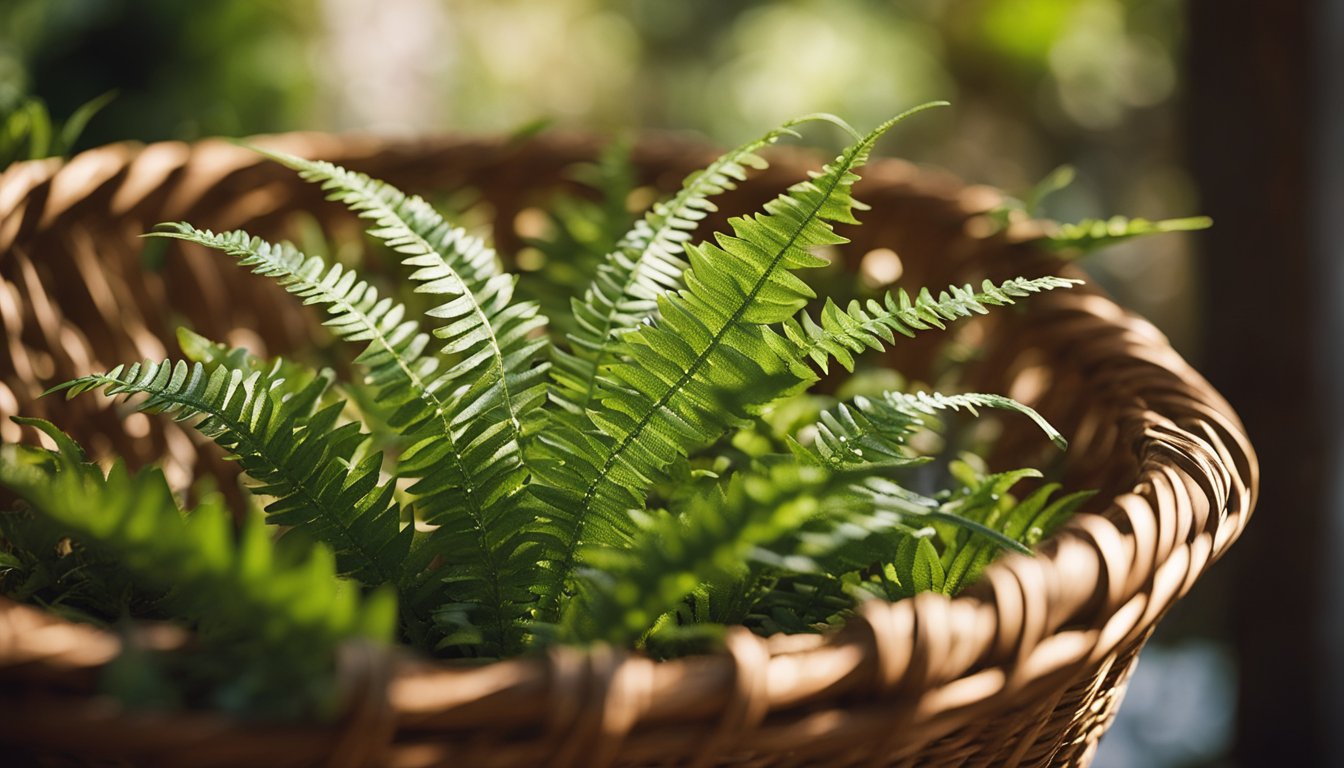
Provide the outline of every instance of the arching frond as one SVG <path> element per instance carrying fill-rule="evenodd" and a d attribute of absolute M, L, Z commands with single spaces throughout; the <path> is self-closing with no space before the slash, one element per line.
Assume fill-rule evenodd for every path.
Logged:
<path fill-rule="evenodd" d="M 359 456 L 367 438 L 356 423 L 339 423 L 342 401 L 314 410 L 330 379 L 318 376 L 302 390 L 282 399 L 274 395 L 276 381 L 259 372 L 166 361 L 140 363 L 76 379 L 54 388 L 71 396 L 100 389 L 111 397 L 145 395 L 131 402 L 138 410 L 165 413 L 179 420 L 200 419 L 192 426 L 237 457 L 244 470 L 256 481 L 252 492 L 276 498 L 266 508 L 267 522 L 301 528 L 335 551 L 339 570 L 370 586 L 398 582 L 410 542 L 411 529 L 402 529 L 391 482 L 379 484 L 380 453 Z"/>
<path fill-rule="evenodd" d="M 810 360 L 825 372 L 833 358 L 847 370 L 853 370 L 855 356 L 868 350 L 881 350 L 895 341 L 895 333 L 912 338 L 916 331 L 945 328 L 948 322 L 988 313 L 988 307 L 1010 305 L 1019 299 L 1039 292 L 1071 287 L 1082 281 L 1051 276 L 1038 278 L 1013 278 L 996 285 L 986 279 L 978 292 L 970 286 L 951 286 L 936 297 L 925 288 L 913 299 L 903 290 L 888 294 L 882 302 L 870 300 L 865 304 L 855 300 L 843 310 L 828 298 L 822 310 L 819 323 L 804 311 L 784 322 L 784 339 L 773 336 L 770 340 L 778 355 L 791 355 L 798 360 Z"/>
<path fill-rule="evenodd" d="M 999 395 L 975 393 L 944 395 L 939 393 L 886 391 L 878 398 L 856 397 L 850 405 L 843 403 L 823 413 L 816 426 L 816 439 L 810 448 L 801 450 L 800 454 L 834 468 L 849 466 L 879 467 L 908 465 L 922 461 L 905 449 L 907 437 L 930 425 L 924 417 L 945 410 L 966 410 L 975 416 L 979 408 L 991 408 L 1020 413 L 1031 419 L 1059 449 L 1067 449 L 1067 440 L 1035 410 L 1012 399 Z"/>
<path fill-rule="evenodd" d="M 559 406 L 579 415 L 592 404 L 598 389 L 598 371 L 613 359 L 619 343 L 617 332 L 634 326 L 645 318 L 658 316 L 658 297 L 683 286 L 682 275 L 689 266 L 683 257 L 686 243 L 702 220 L 717 209 L 710 198 L 735 188 L 751 168 L 764 168 L 767 162 L 757 154 L 786 135 L 796 135 L 793 127 L 812 117 L 789 122 L 718 157 L 713 163 L 687 177 L 679 191 L 666 201 L 656 203 L 617 244 L 603 262 L 582 298 L 572 298 L 572 311 L 577 330 L 569 336 L 571 351 L 555 350 L 552 376 L 557 386 L 552 397 Z"/>
<path fill-rule="evenodd" d="M 754 406 L 768 402 L 798 382 L 792 361 L 776 354 L 766 338 L 777 334 L 767 326 L 787 320 L 815 295 L 793 272 L 828 264 L 808 249 L 845 242 L 833 229 L 833 223 L 856 223 L 850 190 L 875 143 L 901 118 L 897 117 L 857 141 L 812 178 L 796 184 L 757 215 L 730 220 L 734 234 L 686 250 L 692 267 L 685 275 L 686 289 L 658 297 L 660 320 L 625 334 L 622 360 L 613 364 L 603 385 L 609 390 L 599 406 L 587 412 L 598 430 L 592 434 L 558 428 L 542 438 L 572 459 L 546 477 L 545 500 L 551 503 L 555 518 L 570 529 L 554 573 L 561 579 L 569 578 L 581 544 L 625 543 L 634 531 L 627 510 L 642 507 L 650 484 L 667 465 L 694 448 L 709 443 Z"/>
<path fill-rule="evenodd" d="M 419 291 L 442 300 L 426 314 L 440 321 L 432 334 L 442 342 L 443 379 L 452 392 L 451 407 L 438 412 L 449 419 L 450 440 L 441 429 L 422 436 L 402 456 L 402 474 L 421 480 L 408 490 L 417 495 L 426 522 L 434 526 L 424 556 L 464 557 L 471 566 L 452 576 L 457 593 L 453 603 L 480 603 L 488 615 L 492 641 L 517 647 L 519 613 L 499 614 L 505 605 L 518 605 L 528 595 L 525 563 L 537 559 L 519 533 L 531 517 L 516 497 L 530 478 L 519 445 L 527 426 L 539 420 L 549 362 L 541 360 L 550 343 L 542 331 L 546 323 L 535 302 L 513 302 L 516 276 L 500 273 L 497 255 L 484 241 L 445 221 L 427 202 L 383 182 L 330 163 L 266 151 L 267 155 L 295 170 L 372 224 L 368 231 L 400 255 Z"/>
<path fill-rule="evenodd" d="M 521 641 L 520 623 L 530 594 L 526 587 L 536 561 L 519 537 L 531 519 L 516 496 L 528 480 L 518 443 L 519 425 L 500 403 L 500 383 L 489 375 L 490 366 L 475 353 L 443 369 L 438 358 L 426 351 L 430 339 L 414 320 L 406 320 L 404 306 L 383 296 L 354 273 L 338 264 L 329 267 L 318 257 L 307 256 L 287 244 L 274 245 L 240 232 L 217 234 L 180 223 L 166 234 L 220 250 L 238 259 L 240 265 L 272 278 L 306 303 L 324 305 L 332 318 L 325 323 L 339 336 L 351 342 L 368 342 L 356 361 L 366 367 L 366 382 L 377 389 L 379 403 L 392 414 L 388 422 L 413 443 L 400 457 L 399 475 L 419 479 L 409 489 L 425 522 L 434 527 L 402 573 L 417 580 L 431 560 L 439 556 L 454 563 L 452 603 L 478 605 L 488 644 L 515 648 Z M 507 372 L 524 365 L 535 349 L 525 337 L 526 323 L 504 342 L 511 355 L 502 364 Z M 408 614 L 433 612 L 440 590 L 415 588 L 427 602 Z M 523 371 L 509 381 L 530 382 L 537 374 Z M 439 580 L 443 575 L 429 574 L 423 578 Z M 528 398 L 536 405 L 540 391 Z"/>
<path fill-rule="evenodd" d="M 1108 219 L 1086 219 L 1076 223 L 1064 224 L 1039 242 L 1055 250 L 1070 252 L 1081 255 L 1127 240 L 1148 235 L 1174 232 L 1203 230 L 1212 226 L 1212 218 L 1201 216 L 1153 221 L 1141 218 L 1129 218 L 1122 216 L 1114 216 Z"/>
<path fill-rule="evenodd" d="M 423 198 L 408 195 L 383 182 L 327 162 L 307 160 L 278 152 L 263 152 L 279 162 L 298 171 L 303 179 L 320 184 L 332 200 L 339 201 L 372 223 L 369 232 L 402 256 L 402 264 L 413 269 L 409 279 L 420 284 L 416 290 L 440 298 L 443 302 L 426 314 L 441 321 L 433 334 L 444 342 L 443 352 L 455 363 L 445 374 L 460 388 L 460 408 L 477 414 L 499 409 L 507 432 L 516 438 L 523 422 L 545 398 L 545 376 L 549 364 L 538 361 L 549 340 L 539 331 L 547 324 L 534 302 L 512 302 L 516 276 L 500 273 L 496 253 L 484 241 L 447 222 Z"/>

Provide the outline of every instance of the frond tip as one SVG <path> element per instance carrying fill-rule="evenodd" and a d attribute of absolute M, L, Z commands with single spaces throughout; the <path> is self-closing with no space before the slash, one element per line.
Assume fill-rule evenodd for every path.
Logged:
<path fill-rule="evenodd" d="M 989 313 L 989 308 L 1014 304 L 1019 299 L 1041 292 L 1073 287 L 1083 283 L 1077 279 L 1047 276 L 1037 278 L 1012 278 L 997 285 L 986 279 L 978 291 L 970 285 L 951 286 L 935 296 L 926 288 L 921 290 L 913 300 L 903 289 L 889 294 L 880 302 L 871 299 L 867 302 L 851 301 L 844 310 L 828 298 L 820 314 L 820 324 L 804 311 L 784 322 L 784 334 L 788 343 L 773 339 L 777 352 L 800 362 L 808 359 L 826 373 L 833 358 L 847 370 L 853 370 L 855 356 L 869 350 L 879 351 L 894 343 L 896 334 L 912 338 L 918 331 L 934 329 L 944 330 L 949 322 Z"/>

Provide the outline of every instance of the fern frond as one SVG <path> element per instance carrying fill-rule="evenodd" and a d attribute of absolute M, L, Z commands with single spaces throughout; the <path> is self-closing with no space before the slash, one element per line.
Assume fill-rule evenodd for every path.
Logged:
<path fill-rule="evenodd" d="M 733 189 L 747 176 L 748 170 L 765 168 L 767 163 L 757 153 L 787 135 L 798 135 L 792 128 L 808 118 L 789 122 L 720 156 L 708 166 L 687 176 L 680 190 L 667 201 L 656 203 L 617 244 L 603 262 L 582 298 L 572 298 L 572 312 L 578 329 L 569 336 L 572 351 L 554 350 L 552 376 L 556 386 L 551 398 L 564 409 L 580 415 L 591 405 L 598 390 L 598 371 L 612 359 L 620 343 L 616 331 L 635 326 L 642 318 L 658 316 L 658 296 L 682 288 L 682 276 L 689 265 L 682 256 L 693 231 L 706 216 L 717 210 L 710 198 Z"/>
<path fill-rule="evenodd" d="M 223 506 L 207 503 L 184 517 L 159 471 L 149 470 L 133 476 L 120 461 L 107 474 L 68 455 L 54 454 L 58 470 L 50 474 L 16 458 L 17 445 L 0 449 L 0 482 L 84 543 L 113 553 L 137 578 L 154 587 L 171 591 L 169 605 L 181 616 L 197 623 L 202 642 L 249 655 L 246 676 L 260 688 L 247 707 L 296 714 L 334 705 L 332 673 L 337 645 L 358 638 L 389 642 L 395 625 L 395 599 L 388 589 L 362 597 L 359 590 L 337 578 L 334 556 L 320 544 L 303 558 L 279 554 L 262 524 L 245 525 L 236 543 L 230 514 Z M 60 432 L 44 422 L 39 426 L 54 437 Z M 238 677 L 238 668 L 227 673 Z"/>
<path fill-rule="evenodd" d="M 366 367 L 366 381 L 378 389 L 379 398 L 392 410 L 391 425 L 404 432 L 413 432 L 434 419 L 438 410 L 450 412 L 446 396 L 439 393 L 448 386 L 440 373 L 437 359 L 424 353 L 430 339 L 414 320 L 407 319 L 405 306 L 387 297 L 380 297 L 377 289 L 340 264 L 327 265 L 321 257 L 306 255 L 287 243 L 272 244 L 240 230 L 217 233 L 182 222 L 162 224 L 165 230 L 149 234 L 194 243 L 223 253 L 237 260 L 240 266 L 271 279 L 307 303 L 322 306 L 331 317 L 324 323 L 339 337 L 352 343 L 368 342 L 356 362 Z"/>
<path fill-rule="evenodd" d="M 369 343 L 356 360 L 367 368 L 366 382 L 377 389 L 377 400 L 392 413 L 388 423 L 413 443 L 401 456 L 399 474 L 419 480 L 409 488 L 425 521 L 434 527 L 402 572 L 408 578 L 416 577 L 438 555 L 459 567 L 452 576 L 453 602 L 479 604 L 492 654 L 499 647 L 515 649 L 521 641 L 520 621 L 532 596 L 527 587 L 536 558 L 527 552 L 520 535 L 531 519 L 516 496 L 527 480 L 518 443 L 519 424 L 497 408 L 499 388 L 486 371 L 463 369 L 480 361 L 473 355 L 443 370 L 437 357 L 425 353 L 430 340 L 414 320 L 406 320 L 404 306 L 383 296 L 354 273 L 338 264 L 329 267 L 318 257 L 307 256 L 287 244 L 273 245 L 240 231 L 218 234 L 179 223 L 163 234 L 221 250 L 258 274 L 269 276 L 308 304 L 324 305 L 331 317 L 326 324 L 347 341 Z M 502 363 L 507 372 L 524 365 L 535 349 L 516 324 L 506 344 L 510 357 Z M 435 582 L 416 586 L 414 616 L 431 612 L 444 584 L 435 575 Z M 508 380 L 526 384 L 543 373 L 521 372 Z M 534 404 L 540 400 L 539 391 L 528 398 Z"/>
<path fill-rule="evenodd" d="M 991 408 L 1020 413 L 1031 419 L 1060 450 L 1067 449 L 1067 441 L 1054 427 L 1032 408 L 1004 396 L 976 393 L 945 395 L 939 393 L 886 391 L 879 398 L 855 397 L 851 405 L 841 404 L 823 413 L 815 426 L 816 438 L 812 446 L 802 451 L 803 455 L 834 468 L 846 466 L 903 466 L 922 461 L 903 450 L 908 436 L 930 425 L 925 417 L 944 410 L 966 410 L 977 416 L 979 408 Z"/>
<path fill-rule="evenodd" d="M 527 425 L 537 421 L 546 395 L 547 362 L 541 359 L 550 342 L 542 331 L 546 323 L 535 302 L 513 302 L 516 277 L 500 273 L 496 253 L 481 240 L 449 224 L 423 199 L 405 194 L 390 185 L 329 163 L 263 152 L 326 190 L 330 199 L 339 201 L 373 224 L 368 231 L 402 256 L 402 264 L 412 269 L 409 279 L 420 284 L 415 290 L 443 300 L 426 314 L 441 321 L 432 334 L 443 342 L 441 353 L 446 364 L 438 385 L 451 389 L 451 406 L 431 413 L 448 427 L 426 434 L 402 454 L 401 474 L 420 480 L 410 488 L 427 523 L 435 526 L 421 552 L 424 557 L 441 556 L 464 567 L 452 576 L 455 603 L 479 603 L 488 616 L 487 645 L 502 643 L 507 650 L 516 650 L 521 634 L 520 623 L 531 595 L 529 571 L 537 559 L 521 534 L 532 518 L 517 496 L 530 479 L 520 446 Z"/>
<path fill-rule="evenodd" d="M 256 481 L 252 492 L 276 498 L 266 508 L 268 522 L 302 528 L 335 550 L 339 570 L 370 586 L 397 582 L 410 541 L 411 529 L 402 529 L 392 483 L 379 484 L 380 452 L 356 458 L 367 438 L 356 423 L 338 424 L 343 401 L 314 410 L 330 379 L 318 376 L 301 391 L 281 400 L 272 393 L 277 382 L 258 371 L 248 372 L 219 365 L 212 367 L 164 360 L 120 366 L 107 373 L 81 377 L 53 388 L 50 392 L 65 391 L 68 397 L 99 389 L 110 397 L 144 395 L 132 403 L 140 411 L 168 414 L 181 421 L 202 417 L 193 427 L 236 456 L 244 470 Z"/>
<path fill-rule="evenodd" d="M 1075 223 L 1061 225 L 1057 230 L 1041 240 L 1043 244 L 1054 250 L 1085 254 L 1116 243 L 1142 236 L 1173 232 L 1202 230 L 1212 226 L 1212 218 L 1202 216 L 1152 221 L 1141 218 L 1129 218 L 1122 216 L 1114 216 L 1108 219 L 1088 219 Z"/>
<path fill-rule="evenodd" d="M 1041 486 L 1020 500 L 1010 492 L 1022 480 L 1040 476 L 1032 469 L 989 474 L 962 461 L 952 463 L 951 470 L 959 483 L 941 507 L 944 511 L 961 519 L 975 520 L 1023 547 L 1033 547 L 1075 513 L 1095 492 L 1087 491 L 1057 496 L 1061 486 L 1052 482 Z M 963 586 L 974 581 L 999 551 L 985 538 L 971 536 L 960 530 L 944 530 L 943 535 L 946 545 L 942 558 L 947 577 L 943 589 L 946 594 L 953 595 Z"/>
<path fill-rule="evenodd" d="M 686 289 L 658 297 L 660 321 L 640 326 L 623 336 L 625 358 L 613 364 L 603 384 L 607 392 L 599 407 L 587 411 L 596 433 L 560 428 L 540 437 L 571 460 L 554 468 L 540 491 L 553 508 L 552 515 L 568 529 L 562 555 L 553 563 L 555 576 L 564 581 L 572 573 L 581 545 L 628 542 L 634 529 L 627 510 L 642 507 L 649 487 L 668 465 L 694 448 L 710 443 L 753 407 L 773 400 L 798 381 L 796 369 L 774 352 L 766 339 L 777 334 L 767 326 L 782 322 L 802 308 L 815 294 L 792 272 L 829 263 L 808 250 L 845 241 L 833 231 L 833 223 L 856 223 L 852 211 L 861 205 L 850 195 L 856 168 L 865 163 L 876 141 L 904 115 L 887 122 L 846 149 L 836 160 L 766 205 L 762 213 L 729 221 L 734 233 L 686 250 L 692 267 L 685 275 Z M 583 488 L 576 498 L 566 489 Z"/>
<path fill-rule="evenodd" d="M 516 276 L 501 273 L 495 252 L 484 241 L 447 222 L 423 198 L 408 195 L 386 183 L 324 161 L 313 161 L 262 149 L 263 154 L 295 170 L 306 180 L 321 185 L 331 200 L 338 201 L 372 223 L 369 232 L 402 256 L 402 264 L 413 269 L 410 279 L 420 284 L 415 291 L 443 298 L 443 303 L 426 313 L 442 322 L 433 334 L 444 342 L 443 352 L 457 361 L 445 374 L 460 385 L 459 408 L 477 415 L 499 408 L 510 435 L 516 437 L 529 413 L 545 399 L 545 377 L 549 364 L 538 360 L 549 341 L 540 331 L 547 323 L 534 302 L 512 303 Z"/>
<path fill-rule="evenodd" d="M 888 294 L 883 301 L 870 300 L 865 304 L 853 300 L 844 310 L 828 298 L 820 314 L 820 324 L 804 311 L 784 322 L 784 339 L 775 336 L 769 339 L 777 354 L 790 355 L 800 361 L 809 359 L 825 373 L 832 358 L 848 370 L 853 370 L 854 356 L 868 350 L 879 351 L 895 342 L 895 333 L 912 338 L 916 332 L 933 328 L 944 329 L 947 323 L 960 319 L 989 313 L 988 307 L 1014 304 L 1016 300 L 1039 292 L 1071 287 L 1080 284 L 1080 280 L 1047 276 L 1039 278 L 1013 278 L 996 285 L 986 279 L 977 292 L 971 285 L 951 286 L 936 297 L 925 288 L 913 300 L 904 289 Z"/>
<path fill-rule="evenodd" d="M 328 194 L 328 199 L 344 204 L 362 218 L 371 222 L 370 234 L 385 242 L 390 248 L 409 259 L 428 258 L 427 262 L 406 265 L 423 267 L 444 263 L 450 272 L 441 279 L 454 281 L 452 293 L 476 295 L 482 305 L 490 303 L 498 288 L 490 285 L 503 276 L 496 253 L 482 241 L 448 222 L 424 199 L 416 195 L 408 195 L 386 183 L 326 161 L 314 161 L 277 151 L 252 147 L 257 152 L 297 172 L 304 180 L 320 185 Z"/>
<path fill-rule="evenodd" d="M 584 554 L 585 589 L 566 617 L 567 638 L 579 641 L 605 641 L 628 646 L 643 637 L 663 615 L 674 610 L 685 597 L 706 583 L 731 584 L 745 579 L 753 552 L 780 539 L 822 512 L 823 498 L 840 485 L 825 468 L 779 464 L 769 472 L 735 476 L 724 485 L 692 498 L 680 515 L 645 516 L 628 547 L 586 547 Z"/>

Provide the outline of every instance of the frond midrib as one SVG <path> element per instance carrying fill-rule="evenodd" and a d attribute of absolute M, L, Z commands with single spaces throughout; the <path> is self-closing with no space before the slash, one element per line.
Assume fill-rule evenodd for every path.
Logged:
<path fill-rule="evenodd" d="M 511 420 L 510 429 L 515 439 L 518 434 L 518 423 L 504 365 L 504 356 L 495 331 L 469 284 L 455 268 L 388 203 L 376 191 L 364 196 L 371 201 L 369 211 L 378 213 L 379 220 L 390 220 L 398 222 L 400 226 L 421 250 L 421 255 L 434 256 L 440 267 L 446 270 L 463 290 L 464 294 L 471 297 L 471 312 L 477 322 L 478 327 L 485 329 L 490 347 L 494 370 L 497 374 L 505 406 Z M 353 176 L 350 172 L 337 166 L 333 166 L 342 176 Z M 356 185 L 347 180 L 345 184 L 353 189 Z M 442 415 L 443 408 L 436 410 L 436 415 Z M 355 181 L 359 181 L 358 176 L 354 176 Z"/>
<path fill-rule="evenodd" d="M 570 570 L 590 512 L 591 503 L 599 488 L 611 478 L 610 470 L 632 441 L 638 438 L 657 413 L 685 386 L 746 312 L 779 263 L 806 229 L 805 224 L 791 233 L 789 240 L 776 251 L 769 265 L 721 328 L 712 336 L 708 344 L 682 375 L 641 418 L 625 437 L 618 442 L 585 492 L 581 502 L 577 530 L 567 543 L 564 572 Z M 802 220 L 808 222 L 813 221 L 842 182 L 850 164 L 866 146 L 859 144 L 844 162 L 845 170 L 834 175 L 814 206 Z"/>
<path fill-rule="evenodd" d="M 675 218 L 672 214 L 688 201 L 699 195 L 701 180 L 712 179 L 726 167 L 736 164 L 742 159 L 738 156 L 730 154 L 723 156 L 704 169 L 693 184 L 685 187 L 671 199 L 665 203 L 668 213 L 663 223 L 653 234 L 637 258 L 620 287 L 620 293 L 604 316 L 601 334 L 601 346 L 592 357 L 592 370 L 596 373 L 600 368 L 604 359 L 610 356 L 614 341 L 612 333 L 619 310 L 619 299 L 626 297 L 631 286 L 637 282 L 640 268 L 646 261 L 653 246 L 663 236 L 671 231 L 681 231 L 672 224 Z M 591 402 L 597 390 L 597 375 L 588 376 L 587 386 L 580 406 L 585 409 Z"/>

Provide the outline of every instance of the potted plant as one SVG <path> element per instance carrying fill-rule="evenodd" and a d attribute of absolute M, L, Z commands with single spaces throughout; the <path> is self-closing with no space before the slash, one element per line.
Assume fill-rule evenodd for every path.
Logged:
<path fill-rule="evenodd" d="M 1093 293 L 1065 299 L 1077 279 L 1055 276 L 1037 236 L 1018 244 L 1011 225 L 977 242 L 955 227 L 952 244 L 906 270 L 943 290 L 808 307 L 817 294 L 799 275 L 831 264 L 817 252 L 846 243 L 834 225 L 854 225 L 856 173 L 893 121 L 853 140 L 836 159 L 714 237 L 694 244 L 691 234 L 794 122 L 717 158 L 644 216 L 600 263 L 562 339 L 548 336 L 536 301 L 514 300 L 515 283 L 487 244 L 412 195 L 339 165 L 268 151 L 359 215 L 406 267 L 405 277 L 434 302 L 423 318 L 350 268 L 234 228 L 175 223 L 158 234 L 219 250 L 326 313 L 331 334 L 359 344 L 355 375 L 336 388 L 336 374 L 181 335 L 186 360 L 146 361 L 57 382 L 56 390 L 131 395 L 130 409 L 171 414 L 234 455 L 284 535 L 276 541 L 259 521 L 245 520 L 235 538 L 221 494 L 198 488 L 196 510 L 184 515 L 161 474 L 93 467 L 73 440 L 45 420 L 18 422 L 47 434 L 53 450 L 7 446 L 0 477 L 28 507 L 7 522 L 13 570 L 30 576 L 78 563 L 63 585 L 121 586 L 93 604 L 185 617 L 194 633 L 166 653 L 132 632 L 114 661 L 99 659 L 103 689 L 167 715 L 130 710 L 84 722 L 88 745 L 122 755 L 187 759 L 154 721 L 213 723 L 196 734 L 221 762 L 264 754 L 267 761 L 458 762 L 581 764 L 831 760 L 1083 760 L 1108 718 L 1133 655 L 1160 614 L 1209 556 L 1227 545 L 1250 509 L 1254 461 L 1229 409 L 1153 334 Z M 1089 498 L 1048 484 L 1012 493 L 1038 471 L 955 461 L 947 487 L 923 491 L 918 441 L 946 410 L 1016 410 L 993 450 L 1049 459 L 1057 414 L 1087 449 L 1057 472 L 1070 489 L 1100 488 L 1095 514 L 1080 514 L 1034 556 L 1030 550 Z M 909 356 L 930 377 L 932 360 L 954 360 L 968 382 L 997 381 L 1008 386 L 939 394 L 858 381 L 859 395 L 821 400 L 802 395 L 835 365 L 852 371 L 859 356 L 1032 295 L 1026 312 L 978 327 L 984 351 L 948 358 L 926 345 Z M 506 166 L 546 174 L 573 145 L 457 145 L 487 196 Z M 302 195 L 259 187 L 252 211 L 213 199 L 216 215 L 267 220 Z M 37 705 L 7 723 L 6 737 L 49 748 Z M 1205 529 L 1179 544 L 1150 523 L 1180 508 Z M 889 167 L 884 183 L 899 199 L 940 202 Z M 1143 222 L 1099 233 L 1090 228 L 1055 235 L 1054 244 L 1137 233 Z M 943 226 L 972 216 L 951 186 L 942 190 Z M 14 255 L 37 245 L 28 210 L 17 210 Z M 7 608 L 51 633 L 89 632 Z M 200 199 L 214 198 L 240 181 L 225 169 Z M 349 736 L 333 748 L 313 741 L 335 722 Z M 49 703 L 49 688 L 28 684 L 15 695 Z M 59 534 L 60 557 L 27 545 Z M 6 668 L 49 671 L 40 654 Z M 395 636 L 419 649 L 416 657 L 389 650 Z M 882 218 L 884 231 L 908 223 L 908 214 Z M 1018 717 L 985 723 L 988 711 L 1015 711 Z M 230 303 L 247 297 L 197 285 Z M 253 304 L 275 314 L 273 292 Z M 989 566 L 1000 548 L 1022 550 Z M 52 237 L 78 231 L 71 218 Z"/>

